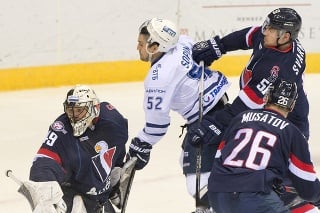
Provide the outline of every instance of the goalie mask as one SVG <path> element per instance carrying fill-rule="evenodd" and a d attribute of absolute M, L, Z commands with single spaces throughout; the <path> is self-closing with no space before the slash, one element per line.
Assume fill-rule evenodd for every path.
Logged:
<path fill-rule="evenodd" d="M 83 85 L 78 85 L 72 89 L 68 91 L 66 99 L 64 103 L 63 102 L 64 107 L 64 111 L 67 115 L 69 119 L 73 129 L 73 136 L 79 136 L 83 134 L 90 125 L 91 127 L 93 119 L 99 116 L 99 101 L 94 91 L 90 87 Z"/>
<path fill-rule="evenodd" d="M 150 20 L 145 21 L 139 28 L 139 33 L 141 33 L 142 28 L 146 27 L 149 34 L 149 37 L 147 41 L 148 44 L 158 43 L 159 45 L 159 52 L 167 52 L 176 45 L 177 41 L 178 43 L 179 35 L 178 30 L 175 24 L 171 21 L 159 18 L 153 18 Z"/>
<path fill-rule="evenodd" d="M 297 87 L 296 83 L 291 82 L 283 80 L 278 80 L 272 84 L 269 88 L 267 95 L 268 95 L 268 99 L 267 103 L 270 104 L 274 104 L 286 109 L 289 112 L 293 110 L 295 103 L 296 100 L 298 96 L 297 91 Z"/>
<path fill-rule="evenodd" d="M 294 10 L 290 8 L 278 8 L 273 11 L 269 14 L 268 15 L 264 23 L 263 24 L 262 30 L 264 31 L 265 30 L 267 26 L 269 26 L 280 31 L 287 32 L 291 34 L 291 40 L 296 39 L 301 28 L 302 21 L 300 15 Z"/>

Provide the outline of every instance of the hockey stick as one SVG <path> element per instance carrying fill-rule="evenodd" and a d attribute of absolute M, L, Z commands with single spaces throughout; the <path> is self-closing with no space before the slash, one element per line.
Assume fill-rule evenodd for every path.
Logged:
<path fill-rule="evenodd" d="M 124 193 L 123 204 L 122 203 L 121 213 L 125 213 L 128 200 L 128 199 L 130 192 L 133 180 L 135 175 L 135 171 L 136 171 L 134 167 L 137 160 L 137 159 L 138 158 L 134 157 L 131 159 L 133 163 L 130 165 L 128 165 L 128 170 L 129 169 L 130 169 L 129 167 L 132 167 L 132 170 L 131 170 L 127 185 L 126 189 Z M 129 159 L 127 162 L 130 161 Z M 125 178 L 124 175 L 123 177 Z"/>
<path fill-rule="evenodd" d="M 125 213 L 128 199 L 131 188 L 135 173 L 135 171 L 137 170 L 133 169 L 130 176 L 129 181 L 128 187 L 125 193 L 124 201 L 123 202 L 123 206 L 121 210 L 121 213 Z"/>
<path fill-rule="evenodd" d="M 19 187 L 18 192 L 22 194 L 28 201 L 30 205 L 32 210 L 34 210 L 35 206 L 33 201 L 32 198 L 32 197 L 29 191 L 26 187 L 22 181 L 15 176 L 13 174 L 12 170 L 7 170 L 5 174 L 6 174 L 6 176 L 10 178 L 19 185 Z"/>
<path fill-rule="evenodd" d="M 201 170 L 201 158 L 202 146 L 201 144 L 197 147 L 196 154 L 197 154 L 196 161 L 196 192 L 195 196 L 196 204 L 196 208 L 200 206 L 201 206 L 200 192 L 200 188 Z M 199 82 L 199 123 L 203 122 L 202 121 L 203 115 L 203 101 L 204 83 L 204 62 L 202 61 L 200 61 L 201 70 L 201 74 Z"/>

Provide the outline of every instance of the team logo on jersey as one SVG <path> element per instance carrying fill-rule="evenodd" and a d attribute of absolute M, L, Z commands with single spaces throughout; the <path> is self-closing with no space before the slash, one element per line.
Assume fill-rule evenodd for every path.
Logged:
<path fill-rule="evenodd" d="M 99 141 L 94 147 L 94 148 L 96 152 L 97 153 L 101 153 L 99 152 L 104 151 L 108 149 L 108 144 L 104 141 Z"/>
<path fill-rule="evenodd" d="M 115 109 L 113 105 L 109 104 L 107 104 L 106 107 L 108 110 L 112 110 Z"/>
<path fill-rule="evenodd" d="M 64 133 L 65 135 L 67 132 L 65 129 L 64 124 L 60 121 L 55 121 L 51 126 L 51 128 L 55 131 L 60 131 Z"/>
<path fill-rule="evenodd" d="M 95 150 L 98 154 L 92 157 L 92 161 L 96 170 L 99 175 L 102 182 L 106 182 L 111 172 L 113 159 L 116 149 L 116 147 L 113 147 L 109 149 L 108 144 L 104 141 L 99 141 L 94 147 Z"/>
<path fill-rule="evenodd" d="M 271 70 L 270 71 L 270 77 L 269 75 L 268 79 L 270 82 L 274 82 L 278 77 L 278 74 L 280 70 L 279 66 L 273 66 Z"/>

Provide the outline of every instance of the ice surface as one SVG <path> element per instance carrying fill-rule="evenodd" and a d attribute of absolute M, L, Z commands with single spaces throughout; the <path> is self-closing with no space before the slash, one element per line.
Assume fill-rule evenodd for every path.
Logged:
<path fill-rule="evenodd" d="M 0 177 L 0 212 L 8 212 L 12 213 L 31 212 L 28 202 L 17 191 L 18 185 L 5 176 L 6 169 L 11 169 L 17 177 L 27 180 L 33 157 L 41 144 L 51 123 L 63 110 L 62 103 L 67 92 L 72 86 L 67 87 L 49 88 L 31 90 L 4 92 L 0 93 L 0 128 L 1 140 L 0 159 L 1 163 L 0 170 L 3 174 Z M 185 182 L 179 163 L 182 139 L 178 137 L 181 132 L 180 126 L 185 122 L 175 113 L 171 113 L 171 125 L 166 136 L 152 150 L 150 162 L 145 169 L 136 173 L 127 207 L 127 213 L 150 213 L 177 212 L 186 213 L 194 210 L 195 202 L 187 193 Z M 144 124 L 144 116 L 142 107 L 143 93 L 143 82 L 125 83 L 103 85 L 92 85 L 100 99 L 109 101 L 121 111 L 123 115 L 129 119 L 129 130 L 130 138 L 134 137 Z M 310 148 L 316 170 L 320 172 L 320 130 L 319 117 L 320 103 L 319 92 L 320 74 L 308 74 L 305 79 L 305 87 L 309 97 L 310 105 Z M 229 92 L 231 100 L 238 94 L 238 78 L 230 78 L 233 83 Z"/>

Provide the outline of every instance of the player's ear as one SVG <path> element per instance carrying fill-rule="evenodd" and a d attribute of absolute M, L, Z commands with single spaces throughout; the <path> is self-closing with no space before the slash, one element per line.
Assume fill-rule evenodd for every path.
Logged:
<path fill-rule="evenodd" d="M 148 48 L 150 52 L 150 53 L 154 53 L 158 52 L 159 46 L 160 45 L 156 42 L 154 42 L 148 46 Z"/>
<path fill-rule="evenodd" d="M 284 39 L 286 42 L 290 40 L 291 39 L 291 35 L 290 32 L 285 32 L 283 35 Z"/>

